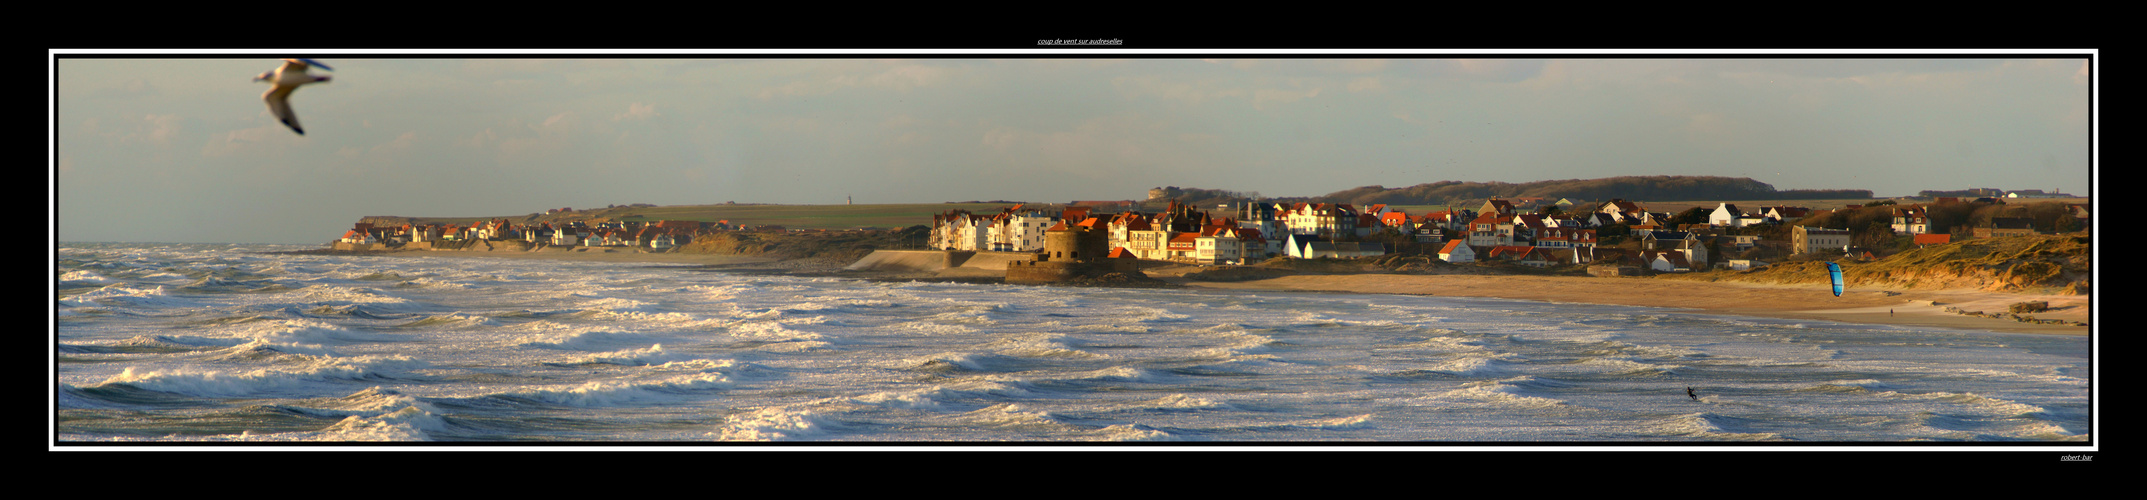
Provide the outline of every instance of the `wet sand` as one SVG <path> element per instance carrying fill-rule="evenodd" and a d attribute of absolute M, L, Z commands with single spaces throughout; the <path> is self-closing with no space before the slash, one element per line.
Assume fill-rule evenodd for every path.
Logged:
<path fill-rule="evenodd" d="M 2047 300 L 2050 311 L 2030 314 L 2039 319 L 2092 322 L 2091 296 L 2022 294 L 1968 290 L 1920 290 L 1865 287 L 1834 297 L 1826 286 L 1704 282 L 1639 278 L 1557 277 L 1497 275 L 1304 274 L 1241 282 L 1208 282 L 1185 279 L 1182 275 L 1198 267 L 1173 266 L 1146 270 L 1150 276 L 1189 287 L 1228 290 L 1280 290 L 1473 297 L 1689 309 L 1699 313 L 2044 334 L 2090 335 L 2092 327 L 2028 323 L 1945 312 L 1948 306 L 1970 311 L 2004 312 L 2011 303 Z M 586 249 L 580 250 L 500 251 L 408 251 L 383 254 L 401 257 L 476 257 L 657 263 L 798 269 L 819 272 L 835 272 L 839 265 L 786 262 L 760 257 Z M 908 277 L 922 279 L 982 276 L 977 269 L 958 268 L 934 273 L 842 273 L 868 277 Z"/>
<path fill-rule="evenodd" d="M 1955 328 L 2024 333 L 2089 335 L 2091 327 L 2029 323 L 1945 312 L 1947 305 L 1971 311 L 2004 312 L 2011 303 L 2040 300 L 2049 302 L 2051 311 L 2029 314 L 2037 318 L 2092 322 L 2090 296 L 2020 294 L 1963 290 L 1870 289 L 1851 291 L 1835 298 L 1828 287 L 1680 281 L 1645 278 L 1551 277 L 1532 276 L 1354 274 L 1350 275 L 1298 275 L 1243 282 L 1202 282 L 1160 276 L 1193 287 L 1221 289 L 1274 290 L 1418 294 L 1690 309 L 1695 312 L 1793 319 L 1808 319 L 1856 323 Z"/>

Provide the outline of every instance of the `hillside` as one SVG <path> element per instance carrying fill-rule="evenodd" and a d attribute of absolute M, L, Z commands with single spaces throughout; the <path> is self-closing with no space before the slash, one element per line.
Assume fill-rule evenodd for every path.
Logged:
<path fill-rule="evenodd" d="M 927 230 L 914 228 L 895 231 L 769 232 L 721 232 L 704 234 L 673 251 L 684 253 L 765 257 L 782 260 L 810 260 L 825 264 L 844 265 L 857 261 L 875 250 L 886 249 L 917 249 L 923 246 Z"/>
<path fill-rule="evenodd" d="M 1704 176 L 1624 176 L 1611 178 L 1554 180 L 1523 183 L 1443 181 L 1400 188 L 1368 186 L 1330 193 L 1309 200 L 1334 203 L 1408 205 L 1436 205 L 1455 200 L 1479 200 L 1495 196 L 1505 198 L 1530 197 L 1606 200 L 1616 198 L 1643 200 L 1701 200 L 1724 199 L 1749 200 L 1814 199 L 1869 199 L 1873 194 L 1868 190 L 1776 190 L 1772 185 L 1747 178 Z"/>
<path fill-rule="evenodd" d="M 659 206 L 636 205 L 576 210 L 570 212 L 468 217 L 365 216 L 358 221 L 381 227 L 391 227 L 406 224 L 461 224 L 503 218 L 518 224 L 580 222 L 683 220 L 706 222 L 729 221 L 734 225 L 751 227 L 773 225 L 793 229 L 818 229 L 843 230 L 870 227 L 893 229 L 930 224 L 933 215 L 951 210 L 965 210 L 973 212 L 996 212 L 1014 205 L 1009 203 L 918 203 L 913 204 L 841 205 L 800 205 L 732 204 Z"/>
<path fill-rule="evenodd" d="M 1840 261 L 1848 287 L 1885 286 L 1912 289 L 1973 289 L 1987 291 L 2088 295 L 2091 290 L 2093 256 L 2091 239 L 2086 233 L 1978 239 L 1914 249 L 1871 262 Z M 1790 261 L 1744 272 L 1709 272 L 1659 276 L 1664 279 L 1748 282 L 1782 284 L 1808 283 L 1819 287 L 1829 281 L 1824 261 Z"/>

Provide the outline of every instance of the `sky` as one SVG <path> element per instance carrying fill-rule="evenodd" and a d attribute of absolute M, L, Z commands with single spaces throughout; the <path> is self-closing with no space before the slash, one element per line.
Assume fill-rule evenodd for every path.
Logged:
<path fill-rule="evenodd" d="M 776 54 L 491 54 L 318 54 L 333 80 L 300 88 L 290 100 L 307 134 L 297 135 L 270 116 L 254 76 L 279 66 L 281 54 L 192 54 L 149 51 L 52 53 L 50 178 L 55 241 L 90 241 L 324 244 L 367 215 L 476 217 L 636 203 L 675 205 L 725 203 L 842 204 L 1145 199 L 1148 188 L 1170 186 L 1247 191 L 1270 197 L 1313 196 L 1372 184 L 1395 188 L 1446 180 L 1515 182 L 1639 175 L 1745 176 L 1782 189 L 1867 189 L 1886 197 L 1937 189 L 2036 189 L 2088 195 L 2094 176 L 2091 51 L 2043 52 L 1974 59 L 1962 54 L 1564 54 L 1551 59 L 1520 53 L 1458 60 L 1427 53 L 1161 53 L 1100 50 L 1040 59 L 1032 53 Z"/>

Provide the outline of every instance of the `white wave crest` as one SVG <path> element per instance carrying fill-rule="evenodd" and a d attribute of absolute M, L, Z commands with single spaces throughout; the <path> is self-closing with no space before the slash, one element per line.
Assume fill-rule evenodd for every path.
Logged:
<path fill-rule="evenodd" d="M 641 344 L 650 342 L 648 337 L 637 333 L 627 333 L 602 330 L 575 330 L 575 331 L 544 333 L 517 339 L 515 344 L 527 347 L 593 351 L 614 349 L 623 344 Z M 559 326 L 546 324 L 555 327 Z"/>
<path fill-rule="evenodd" d="M 1500 359 L 1503 355 L 1496 356 L 1467 356 L 1451 359 L 1428 368 L 1433 371 L 1457 375 L 1476 377 L 1503 376 L 1515 372 Z"/>
<path fill-rule="evenodd" d="M 1158 399 L 1138 402 L 1127 406 L 1128 409 L 1170 410 L 1231 410 L 1235 408 L 1225 403 L 1207 399 L 1180 394 L 1175 394 Z"/>
<path fill-rule="evenodd" d="M 726 423 L 715 432 L 708 434 L 717 439 L 727 441 L 773 441 L 809 439 L 825 434 L 834 422 L 807 410 L 772 407 L 748 413 L 737 414 L 726 417 Z"/>
<path fill-rule="evenodd" d="M 132 366 L 97 385 L 125 384 L 153 391 L 208 397 L 244 397 L 272 393 L 294 392 L 301 393 L 309 392 L 323 382 L 364 380 L 384 377 L 391 378 L 403 376 L 405 372 L 426 367 L 425 363 L 402 356 L 363 356 L 355 358 L 319 358 L 293 369 L 262 369 L 238 372 L 180 370 L 137 372 Z"/>
<path fill-rule="evenodd" d="M 1526 389 L 1506 383 L 1474 383 L 1463 388 L 1434 395 L 1431 399 L 1441 402 L 1471 406 L 1526 408 L 1554 408 L 1566 405 L 1564 401 L 1548 398 L 1525 395 Z"/>
<path fill-rule="evenodd" d="M 696 358 L 689 354 L 666 352 L 660 343 L 644 349 L 633 349 L 593 354 L 577 358 L 570 362 L 575 364 L 598 363 L 631 366 L 663 366 L 675 368 L 700 367 L 729 367 L 728 361 L 720 362 Z"/>
<path fill-rule="evenodd" d="M 1692 413 L 1669 418 L 1655 427 L 1654 432 L 1666 435 L 1697 437 L 1711 439 L 1746 441 L 1764 441 L 1781 439 L 1780 434 L 1768 432 L 1746 432 L 1744 419 L 1706 413 Z"/>
<path fill-rule="evenodd" d="M 433 413 L 413 407 L 408 407 L 397 411 L 375 417 L 350 416 L 321 432 L 311 440 L 349 442 L 401 442 L 430 440 L 426 431 L 444 429 L 446 425 L 442 417 Z"/>
<path fill-rule="evenodd" d="M 59 286 L 66 287 L 95 286 L 102 286 L 120 283 L 118 281 L 88 270 L 76 270 L 64 273 L 59 278 Z"/>
<path fill-rule="evenodd" d="M 901 392 L 879 392 L 850 398 L 850 402 L 861 404 L 890 408 L 932 410 L 942 407 L 937 398 L 947 391 L 936 387 L 930 390 Z"/>
<path fill-rule="evenodd" d="M 155 308 L 183 308 L 198 307 L 199 303 L 192 301 L 168 296 L 165 287 L 159 286 L 144 288 L 129 287 L 122 284 L 112 284 L 96 290 L 73 295 L 57 301 L 60 305 L 71 307 L 89 307 L 100 306 Z"/>
<path fill-rule="evenodd" d="M 293 292 L 303 300 L 319 304 L 341 305 L 346 304 L 365 304 L 379 306 L 403 306 L 411 304 L 409 300 L 391 295 L 372 288 L 362 288 L 322 284 L 307 286 Z"/>
<path fill-rule="evenodd" d="M 1168 432 L 1137 424 L 1119 424 L 1106 427 L 1101 432 L 1099 438 L 1108 441 L 1177 441 L 1182 439 Z"/>
<path fill-rule="evenodd" d="M 508 393 L 504 395 L 568 406 L 583 407 L 607 407 L 632 406 L 680 399 L 691 391 L 701 391 L 727 388 L 731 386 L 730 379 L 721 373 L 692 373 L 661 380 L 622 382 L 592 381 L 569 389 L 546 389 Z"/>
<path fill-rule="evenodd" d="M 752 321 L 730 325 L 729 330 L 732 335 L 747 339 L 771 341 L 804 340 L 814 340 L 822 338 L 819 334 L 788 329 L 783 322 L 771 321 Z"/>
<path fill-rule="evenodd" d="M 911 322 L 895 326 L 902 329 L 915 331 L 930 335 L 962 335 L 971 333 L 977 330 L 966 326 L 944 324 L 928 322 Z"/>

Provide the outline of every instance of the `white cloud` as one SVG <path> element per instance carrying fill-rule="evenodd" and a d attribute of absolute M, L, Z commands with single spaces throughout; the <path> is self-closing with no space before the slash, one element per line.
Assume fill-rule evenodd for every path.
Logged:
<path fill-rule="evenodd" d="M 627 112 L 614 116 L 613 121 L 623 121 L 629 118 L 640 120 L 647 120 L 659 115 L 655 110 L 653 105 L 645 105 L 639 102 L 635 102 L 630 104 Z"/>

